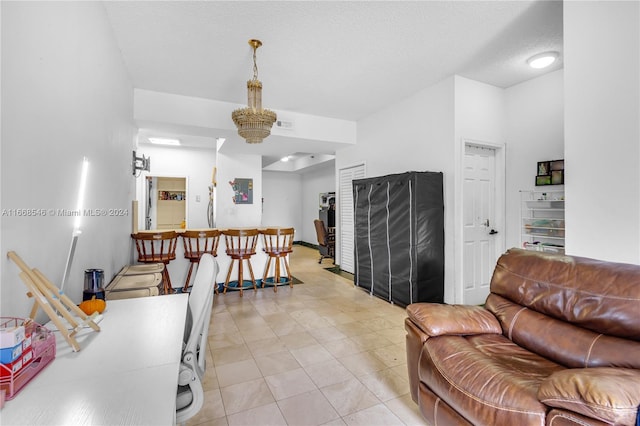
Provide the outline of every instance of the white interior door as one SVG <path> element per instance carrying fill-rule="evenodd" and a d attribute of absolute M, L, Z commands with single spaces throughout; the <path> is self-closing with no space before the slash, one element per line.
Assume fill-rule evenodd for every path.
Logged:
<path fill-rule="evenodd" d="M 463 304 L 483 304 L 489 293 L 489 286 L 496 259 L 496 235 L 498 231 L 495 225 L 496 219 L 496 149 L 488 147 L 466 144 L 463 168 L 463 276 Z"/>
<path fill-rule="evenodd" d="M 365 177 L 365 170 L 364 165 L 357 165 L 357 166 L 341 169 L 339 172 L 339 185 L 340 190 L 338 203 L 339 215 L 339 226 L 340 262 L 339 260 L 340 269 L 351 273 L 355 272 L 354 261 L 354 208 L 352 182 L 355 179 L 360 179 Z"/>

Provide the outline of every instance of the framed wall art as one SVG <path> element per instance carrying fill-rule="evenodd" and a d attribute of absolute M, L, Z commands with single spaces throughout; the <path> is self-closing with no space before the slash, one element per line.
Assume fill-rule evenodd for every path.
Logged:
<path fill-rule="evenodd" d="M 234 180 L 229 182 L 234 192 L 233 199 L 234 204 L 253 204 L 253 179 L 249 178 L 235 178 Z"/>
<path fill-rule="evenodd" d="M 536 186 L 553 185 L 560 185 L 564 184 L 564 159 L 560 160 L 544 161 L 537 163 L 537 167 Z"/>

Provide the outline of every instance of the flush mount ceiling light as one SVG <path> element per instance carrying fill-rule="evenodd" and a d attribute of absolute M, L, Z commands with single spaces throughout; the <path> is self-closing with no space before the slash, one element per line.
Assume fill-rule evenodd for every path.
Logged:
<path fill-rule="evenodd" d="M 553 52 L 546 52 L 535 55 L 526 60 L 530 67 L 537 69 L 545 68 L 549 66 L 555 62 L 559 55 L 558 52 L 551 51 Z"/>
<path fill-rule="evenodd" d="M 258 79 L 258 70 L 256 62 L 256 49 L 262 45 L 261 40 L 251 39 L 248 44 L 253 47 L 253 79 L 247 81 L 248 97 L 248 107 L 233 111 L 232 118 L 238 129 L 238 134 L 245 139 L 247 143 L 261 143 L 263 139 L 269 136 L 271 128 L 277 117 L 273 111 L 262 108 L 262 101 L 261 96 L 262 88 L 262 84 Z"/>
<path fill-rule="evenodd" d="M 152 144 L 167 145 L 174 146 L 178 146 L 181 144 L 179 139 L 170 138 L 166 138 L 150 137 L 149 140 Z"/>

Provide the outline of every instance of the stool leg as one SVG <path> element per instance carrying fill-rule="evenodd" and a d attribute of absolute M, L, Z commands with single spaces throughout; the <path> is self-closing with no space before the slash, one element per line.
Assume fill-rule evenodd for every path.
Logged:
<path fill-rule="evenodd" d="M 183 292 L 187 292 L 189 283 L 192 272 L 193 267 L 195 262 L 191 261 L 190 264 L 188 271 L 188 272 L 185 283 L 183 287 Z"/>
<path fill-rule="evenodd" d="M 262 283 L 261 287 L 263 288 L 265 287 L 266 279 L 267 279 L 270 268 L 272 258 L 269 256 L 263 276 Z"/>
<path fill-rule="evenodd" d="M 248 265 L 252 283 L 253 283 L 253 287 L 254 291 L 257 291 L 257 287 L 254 275 L 251 264 L 250 259 L 246 259 Z"/>
<path fill-rule="evenodd" d="M 173 289 L 168 271 L 167 266 L 169 265 L 165 264 L 165 266 L 163 270 L 164 286 L 164 294 L 171 294 L 174 292 Z"/>
<path fill-rule="evenodd" d="M 233 267 L 233 262 L 234 264 L 235 259 L 231 259 L 231 263 L 230 263 L 227 275 L 225 281 L 224 287 L 223 294 L 226 294 L 229 283 L 229 282 Z"/>
<path fill-rule="evenodd" d="M 292 289 L 293 287 L 293 286 L 291 274 L 286 255 L 282 259 L 284 263 L 287 274 L 287 276 L 289 283 L 289 285 Z"/>
<path fill-rule="evenodd" d="M 275 270 L 274 285 L 274 292 L 277 292 L 277 288 L 280 283 L 280 258 L 276 256 L 275 263 Z"/>
<path fill-rule="evenodd" d="M 240 293 L 240 297 L 243 297 L 243 280 L 244 282 L 243 275 L 243 259 L 239 259 L 238 262 L 238 284 Z"/>

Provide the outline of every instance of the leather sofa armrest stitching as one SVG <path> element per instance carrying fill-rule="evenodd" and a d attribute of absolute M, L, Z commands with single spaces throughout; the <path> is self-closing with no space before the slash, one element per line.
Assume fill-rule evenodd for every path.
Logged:
<path fill-rule="evenodd" d="M 588 365 L 592 350 L 596 343 L 603 335 L 604 334 L 599 334 L 599 335 L 595 337 L 589 347 L 584 363 L 584 367 L 588 369 Z"/>
<path fill-rule="evenodd" d="M 534 281 L 539 284 L 547 285 L 556 289 L 565 290 L 569 287 L 575 292 L 579 294 L 583 294 L 597 297 L 605 299 L 615 300 L 630 301 L 640 301 L 640 298 L 626 297 L 608 295 L 604 295 L 600 293 L 591 292 L 580 289 L 574 284 L 570 284 L 566 282 L 559 284 L 553 282 L 543 281 L 535 277 L 527 276 L 506 268 L 502 265 L 502 269 L 516 277 L 529 281 Z"/>
<path fill-rule="evenodd" d="M 549 421 L 549 426 L 554 426 L 554 421 L 556 418 L 565 419 L 582 426 L 591 426 L 587 423 L 586 423 L 579 419 L 573 416 L 568 415 L 564 413 L 554 413 L 554 414 Z"/>
<path fill-rule="evenodd" d="M 517 409 L 506 407 L 498 406 L 469 393 L 465 390 L 459 387 L 457 382 L 452 380 L 434 359 L 434 365 L 444 379 L 453 387 L 466 396 L 480 403 L 490 407 L 497 410 L 501 410 L 511 412 L 535 415 L 540 416 L 539 413 L 530 411 Z M 544 415 L 542 415 L 541 419 L 544 424 Z"/>
<path fill-rule="evenodd" d="M 623 412 L 631 414 L 635 414 L 637 411 L 637 407 L 627 408 L 609 407 L 595 404 L 591 403 L 588 404 L 578 399 L 571 399 L 572 404 L 585 406 L 590 407 L 597 407 L 598 410 L 608 412 Z M 561 403 L 565 403 L 569 400 L 565 398 L 546 398 L 539 401 L 548 406 L 547 402 L 557 401 Z M 598 420 L 604 421 L 606 420 L 599 419 Z"/>
<path fill-rule="evenodd" d="M 526 307 L 523 307 L 515 314 L 509 327 L 508 334 L 508 336 L 509 340 L 513 340 L 512 337 L 512 332 L 516 322 L 518 318 L 523 311 L 527 309 Z"/>

